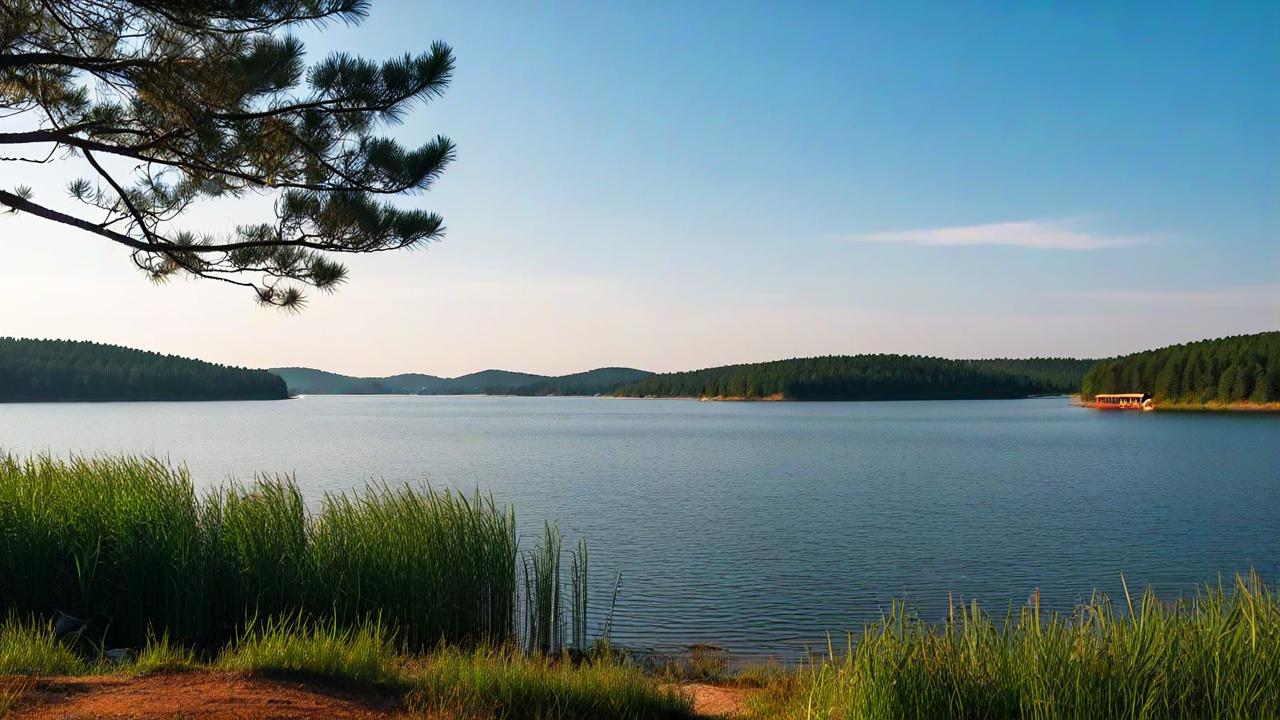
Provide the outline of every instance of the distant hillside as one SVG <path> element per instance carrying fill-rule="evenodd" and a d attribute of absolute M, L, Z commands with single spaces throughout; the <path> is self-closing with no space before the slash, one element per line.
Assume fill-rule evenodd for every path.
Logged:
<path fill-rule="evenodd" d="M 396 393 L 415 394 L 434 387 L 450 383 L 451 379 L 431 375 L 416 373 L 406 373 L 377 379 L 392 392 Z"/>
<path fill-rule="evenodd" d="M 272 368 L 273 372 L 284 378 L 292 392 L 298 394 L 423 394 L 428 395 L 463 394 L 566 395 L 594 395 L 612 391 L 622 384 L 653 375 L 649 372 L 628 368 L 602 368 L 559 377 L 492 369 L 452 378 L 410 373 L 386 377 L 351 377 L 308 368 Z"/>
<path fill-rule="evenodd" d="M 509 394 L 510 390 L 548 379 L 548 376 L 501 370 L 490 369 L 457 377 L 447 381 L 439 390 L 426 390 L 422 394 Z"/>
<path fill-rule="evenodd" d="M 1075 392 L 1093 361 L 1055 358 L 1029 359 L 953 360 L 929 357 L 880 354 L 802 358 L 655 375 L 620 387 L 612 394 L 628 397 L 670 397 L 813 400 L 872 400 L 1013 398 Z"/>
<path fill-rule="evenodd" d="M 593 395 L 609 393 L 624 385 L 652 376 L 652 372 L 630 368 L 611 367 L 597 369 L 574 374 L 550 378 L 512 389 L 508 394 L 545 396 L 550 395 Z"/>
<path fill-rule="evenodd" d="M 1153 394 L 1158 407 L 1162 404 L 1208 405 L 1215 403 L 1274 403 L 1280 401 L 1280 332 L 1267 332 L 1180 344 L 1101 361 L 1084 378 L 1081 388 L 1082 398 L 1091 399 L 1098 393 L 1119 392 L 1148 392 Z"/>
<path fill-rule="evenodd" d="M 409 373 L 385 377 L 352 377 L 309 368 L 274 368 L 270 370 L 284 378 L 292 392 L 299 394 L 483 394 L 488 391 L 502 392 L 549 378 L 545 376 L 499 370 L 486 370 L 454 378 L 445 378 L 425 374 Z"/>
<path fill-rule="evenodd" d="M 283 378 L 291 393 L 304 395 L 315 394 L 383 394 L 394 392 L 378 378 L 358 378 L 307 368 L 273 368 L 269 371 Z"/>
<path fill-rule="evenodd" d="M 0 402 L 40 401 L 187 400 L 223 400 L 282 399 L 288 397 L 285 381 L 268 371 L 225 366 L 201 361 L 111 345 L 77 341 L 0 338 Z"/>

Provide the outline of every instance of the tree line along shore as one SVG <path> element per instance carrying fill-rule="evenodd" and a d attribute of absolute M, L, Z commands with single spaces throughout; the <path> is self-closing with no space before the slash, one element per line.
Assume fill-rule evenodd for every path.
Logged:
<path fill-rule="evenodd" d="M 308 368 L 245 369 L 90 342 L 0 338 L 0 401 L 277 399 L 300 394 L 466 394 L 756 400 L 906 400 L 1001 399 L 1078 393 L 1087 401 L 1099 393 L 1148 392 L 1162 409 L 1280 410 L 1280 331 L 1179 344 L 1104 360 L 1061 358 L 1001 359 L 955 359 L 885 354 L 800 358 L 667 373 L 611 366 L 558 377 L 500 370 L 487 370 L 453 378 L 414 373 L 383 377 L 351 377 Z"/>

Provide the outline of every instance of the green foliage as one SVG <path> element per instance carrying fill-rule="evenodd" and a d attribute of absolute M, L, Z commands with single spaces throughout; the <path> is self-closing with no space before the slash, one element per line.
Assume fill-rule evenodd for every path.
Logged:
<path fill-rule="evenodd" d="M 588 617 L 589 581 L 589 554 L 586 539 L 580 539 L 576 550 L 571 551 L 570 594 L 572 629 L 572 646 L 580 652 L 588 647 L 588 631 L 587 627 Z"/>
<path fill-rule="evenodd" d="M 267 371 L 238 368 L 111 345 L 77 341 L 0 338 L 0 402 L 88 400 L 182 400 L 279 399 L 288 397 L 287 387 L 281 378 Z"/>
<path fill-rule="evenodd" d="M 323 603 L 317 603 L 317 612 L 327 610 L 349 625 L 378 615 L 391 624 L 400 640 L 411 647 L 429 647 L 441 640 L 465 643 L 502 643 L 514 638 L 518 595 L 516 558 L 517 550 L 514 512 L 498 508 L 491 499 L 476 494 L 470 501 L 460 494 L 373 484 L 360 493 L 329 494 L 312 525 L 310 551 L 316 574 L 315 587 Z"/>
<path fill-rule="evenodd" d="M 562 537 L 558 527 L 549 523 L 544 526 L 544 542 L 535 551 L 526 553 L 523 559 L 526 606 L 527 647 L 542 654 L 559 653 L 563 646 L 561 611 L 562 591 L 560 567 L 561 561 Z"/>
<path fill-rule="evenodd" d="M 250 289 L 260 303 L 288 308 L 301 307 L 304 286 L 331 292 L 346 280 L 346 269 L 330 254 L 378 252 L 418 246 L 443 237 L 443 218 L 432 212 L 397 207 L 382 198 L 426 191 L 454 158 L 454 144 L 442 135 L 410 148 L 383 134 L 417 104 L 439 98 L 451 80 L 455 61 L 449 46 L 435 41 L 428 51 L 375 63 L 338 51 L 308 67 L 304 62 L 305 47 L 291 31 L 329 21 L 359 23 L 368 10 L 365 0 L 277 0 L 154 2 L 123 0 L 65 3 L 10 0 L 0 14 L 0 113 L 20 131 L 0 132 L 1 162 L 76 162 L 88 176 L 71 180 L 64 190 L 84 207 L 80 217 L 44 205 L 28 185 L 0 191 L 0 205 L 87 232 L 131 249 L 134 264 L 157 282 L 179 275 L 214 279 Z M 174 225 L 193 202 L 276 189 L 273 221 L 240 224 L 226 234 L 197 234 Z"/>
<path fill-rule="evenodd" d="M 196 669 L 200 664 L 192 648 L 173 642 L 167 633 L 158 637 L 153 633 L 148 636 L 146 643 L 127 668 L 129 672 L 140 675 L 154 673 Z"/>
<path fill-rule="evenodd" d="M 307 622 L 296 616 L 286 616 L 268 621 L 260 628 L 251 624 L 242 635 L 224 650 L 217 664 L 222 668 L 246 672 L 288 672 L 320 677 L 333 677 L 365 682 L 386 682 L 394 678 L 397 652 L 390 635 L 381 623 L 373 621 L 350 627 L 342 627 L 336 622 Z"/>
<path fill-rule="evenodd" d="M 299 622 L 330 621 L 342 632 L 376 620 L 404 647 L 420 649 L 446 643 L 499 645 L 523 638 L 518 608 L 531 601 L 521 596 L 514 512 L 486 498 L 375 484 L 362 491 L 327 495 L 316 512 L 309 511 L 291 477 L 262 477 L 197 497 L 187 472 L 154 460 L 125 457 L 77 458 L 67 462 L 41 457 L 23 460 L 0 454 L 0 610 L 51 619 L 60 611 L 88 621 L 91 632 L 114 647 L 137 646 L 158 635 L 186 645 L 216 646 L 238 635 L 247 624 L 289 618 Z M 563 638 L 565 618 L 556 610 L 538 630 Z M 559 586 L 559 577 L 538 580 Z"/>
<path fill-rule="evenodd" d="M 690 717 L 690 699 L 671 686 L 664 686 L 634 666 L 620 662 L 607 654 L 590 658 L 576 664 L 564 658 L 544 656 L 529 657 L 511 650 L 479 649 L 469 652 L 446 648 L 405 669 L 405 677 L 414 689 L 408 696 L 408 707 L 432 717 L 448 717 L 462 720 L 544 718 L 548 720 L 595 720 L 603 718 L 627 718 L 633 720 Z"/>
<path fill-rule="evenodd" d="M 59 611 L 96 623 L 95 632 L 109 626 L 111 639 L 125 639 L 140 644 L 150 629 L 183 638 L 193 638 L 207 623 L 209 593 L 204 531 L 193 487 L 187 473 L 151 459 L 116 458 L 76 459 L 63 463 L 44 456 L 22 460 L 5 455 L 0 460 L 0 612 L 9 610 L 51 618 Z"/>
<path fill-rule="evenodd" d="M 926 357 L 883 354 L 802 358 L 656 375 L 618 388 L 614 395 L 632 397 L 759 398 L 777 397 L 795 400 L 884 400 L 1013 398 L 1050 394 L 1063 394 L 1075 391 L 1092 361 L 1071 359 L 987 360 L 954 360 Z"/>
<path fill-rule="evenodd" d="M 72 675 L 86 671 L 89 665 L 54 637 L 52 624 L 20 619 L 11 614 L 0 627 L 0 675 Z"/>
<path fill-rule="evenodd" d="M 295 612 L 306 599 L 304 592 L 314 587 L 315 570 L 311 549 L 308 511 L 293 478 L 260 476 L 249 486 L 235 483 L 224 489 L 213 490 L 201 505 L 207 578 L 217 592 L 208 597 L 212 627 L 235 627 L 253 617 L 273 618 Z"/>
<path fill-rule="evenodd" d="M 1134 606 L 1126 592 L 1124 607 L 1118 609 L 1106 596 L 1096 596 L 1069 616 L 1043 616 L 1035 601 L 997 625 L 975 604 L 953 609 L 950 622 L 941 627 L 929 625 L 897 603 L 882 622 L 866 627 L 859 638 L 850 637 L 846 653 L 798 670 L 798 683 L 781 683 L 758 701 L 761 716 L 785 720 L 816 717 L 865 718 L 913 718 L 1150 719 L 1280 717 L 1280 601 L 1280 596 L 1255 576 L 1237 578 L 1234 587 L 1206 586 L 1195 598 L 1165 605 L 1148 591 Z"/>
<path fill-rule="evenodd" d="M 55 637 L 49 627 L 10 618 L 0 626 L 0 675 L 61 675 L 105 672 L 138 675 L 163 671 L 208 669 L 250 673 L 287 673 L 327 679 L 381 684 L 400 696 L 410 713 L 467 720 L 568 720 L 688 718 L 691 710 L 687 696 L 617 656 L 606 653 L 571 659 L 567 656 L 529 655 L 509 645 L 466 650 L 444 646 L 422 655 L 402 654 L 385 626 L 376 619 L 349 628 L 331 620 L 308 621 L 294 616 L 251 624 L 211 661 L 203 662 L 188 648 L 152 636 L 133 662 L 95 665 L 83 660 Z M 20 704 L 22 684 L 0 684 L 9 694 L 0 693 L 0 712 Z"/>
<path fill-rule="evenodd" d="M 1150 392 L 1157 402 L 1194 404 L 1251 402 L 1263 403 L 1280 401 L 1280 332 L 1265 332 L 1175 345 L 1102 361 L 1086 374 L 1081 385 L 1081 395 L 1088 400 L 1100 393 L 1129 392 Z"/>

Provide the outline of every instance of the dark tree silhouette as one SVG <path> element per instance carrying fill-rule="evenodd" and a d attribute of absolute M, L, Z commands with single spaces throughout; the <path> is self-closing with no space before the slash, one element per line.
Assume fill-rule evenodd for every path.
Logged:
<path fill-rule="evenodd" d="M 413 149 L 377 133 L 400 120 L 412 105 L 441 95 L 455 66 L 450 47 L 436 41 L 428 52 L 377 63 L 338 52 L 307 68 L 303 61 L 303 44 L 287 32 L 300 24 L 361 20 L 369 9 L 363 0 L 6 0 L 0 4 L 0 116 L 27 125 L 18 132 L 0 132 L 0 159 L 9 164 L 78 161 L 86 173 L 66 188 L 83 212 L 65 212 L 52 206 L 28 184 L 0 190 L 0 206 L 77 228 L 131 249 L 134 263 L 156 281 L 183 274 L 250 287 L 259 303 L 298 309 L 306 286 L 329 292 L 346 279 L 346 269 L 330 254 L 380 252 L 413 247 L 442 237 L 443 219 L 433 212 L 395 207 L 382 198 L 426 190 L 454 157 L 454 143 L 441 135 Z M 223 236 L 175 228 L 174 224 L 193 201 L 265 190 L 276 191 L 273 220 L 242 224 Z"/>
<path fill-rule="evenodd" d="M 82 341 L 0 338 L 0 402 L 148 400 L 253 400 L 282 399 L 289 396 L 283 378 L 267 371 L 233 367 L 117 346 Z"/>
<path fill-rule="evenodd" d="M 1280 400 L 1280 332 L 1272 331 L 1174 345 L 1102 361 L 1085 376 L 1082 386 L 1082 397 L 1092 399 L 1097 393 L 1131 392 L 1152 392 L 1156 401 L 1195 405 L 1211 403 L 1246 403 L 1265 404 Z"/>
<path fill-rule="evenodd" d="M 1014 398 L 1075 392 L 1094 361 L 1062 358 L 955 360 L 922 356 L 877 354 L 868 355 L 801 358 L 654 375 L 622 386 L 613 391 L 615 395 L 644 397 L 755 398 L 777 397 L 796 400 L 892 400 Z"/>

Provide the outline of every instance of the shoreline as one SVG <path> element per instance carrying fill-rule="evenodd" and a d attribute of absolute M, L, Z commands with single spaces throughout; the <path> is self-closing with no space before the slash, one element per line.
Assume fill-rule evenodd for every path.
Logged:
<path fill-rule="evenodd" d="M 1231 402 L 1225 403 L 1215 401 L 1207 403 L 1165 403 L 1156 405 L 1155 411 L 1185 412 L 1232 413 L 1280 413 L 1280 402 L 1255 403 L 1249 402 Z"/>
<path fill-rule="evenodd" d="M 1215 401 L 1206 403 L 1156 403 L 1150 412 L 1199 413 L 1228 413 L 1259 414 L 1280 413 L 1280 402 L 1257 403 L 1243 402 L 1230 402 L 1226 403 Z M 1072 406 L 1087 409 L 1109 412 L 1129 412 L 1143 414 L 1138 408 L 1100 408 L 1087 402 L 1080 400 L 1078 396 L 1073 396 Z"/>
<path fill-rule="evenodd" d="M 805 404 L 838 403 L 916 402 L 986 401 L 1030 400 L 1035 399 L 1069 398 L 1074 396 L 1065 394 L 1057 395 L 1029 395 L 1006 397 L 954 397 L 920 398 L 909 397 L 899 398 L 791 398 L 779 393 L 759 397 L 737 396 L 677 396 L 647 395 L 642 396 L 620 395 L 601 395 L 592 397 L 626 400 L 679 400 L 703 402 L 763 402 L 767 403 L 780 402 Z M 541 397 L 588 397 L 586 396 L 537 396 Z"/>

